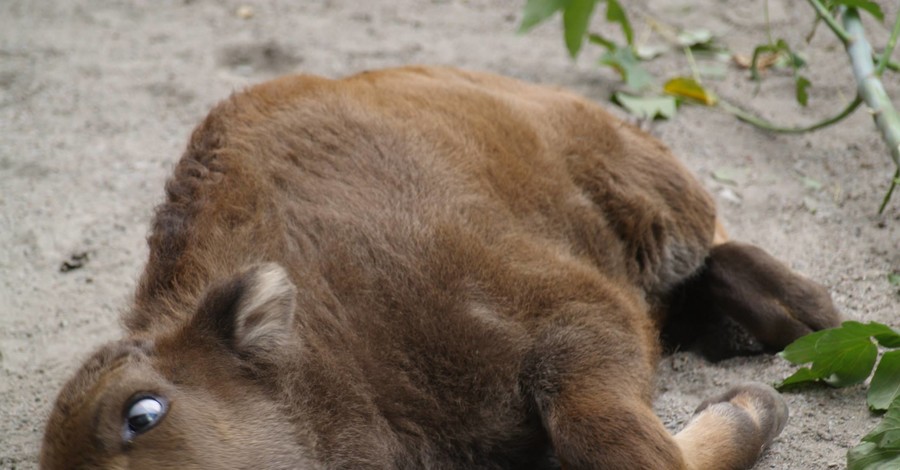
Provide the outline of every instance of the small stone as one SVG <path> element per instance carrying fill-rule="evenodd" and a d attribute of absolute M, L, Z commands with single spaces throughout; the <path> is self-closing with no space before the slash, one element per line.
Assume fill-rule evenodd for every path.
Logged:
<path fill-rule="evenodd" d="M 251 18 L 255 15 L 255 11 L 251 6 L 247 5 L 241 5 L 236 11 L 236 15 L 240 18 L 245 20 Z"/>
<path fill-rule="evenodd" d="M 724 188 L 719 191 L 719 195 L 724 199 L 729 202 L 735 205 L 741 205 L 743 199 L 736 192 L 729 188 Z"/>

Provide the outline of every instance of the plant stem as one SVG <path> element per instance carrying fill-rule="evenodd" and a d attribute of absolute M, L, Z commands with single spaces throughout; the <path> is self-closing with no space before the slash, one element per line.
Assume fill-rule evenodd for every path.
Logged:
<path fill-rule="evenodd" d="M 808 0 L 808 1 L 822 19 L 841 41 L 846 47 L 852 40 L 851 35 L 843 28 L 831 14 L 826 7 L 822 4 L 820 0 Z"/>
<path fill-rule="evenodd" d="M 871 47 L 865 37 L 863 28 L 857 10 L 853 8 L 847 8 L 843 15 L 844 26 L 854 39 L 847 45 L 847 51 L 850 57 L 852 69 L 857 83 L 859 96 L 863 99 L 869 108 L 882 135 L 891 152 L 895 164 L 900 166 L 900 117 L 891 102 L 879 78 L 875 73 L 872 57 Z"/>
<path fill-rule="evenodd" d="M 900 35 L 900 10 L 899 8 L 895 19 L 890 38 L 876 66 L 875 74 L 880 77 L 889 63 L 891 55 L 898 39 L 898 35 Z"/>
<path fill-rule="evenodd" d="M 857 83 L 859 96 L 863 99 L 869 108 L 896 165 L 900 169 L 900 116 L 893 106 L 874 68 L 872 49 L 865 36 L 864 31 L 858 12 L 855 8 L 847 8 L 842 15 L 844 28 L 851 34 L 852 39 L 847 45 L 847 49 L 855 79 Z M 883 211 L 896 183 L 892 181 L 891 189 L 886 196 L 879 212 Z"/>
<path fill-rule="evenodd" d="M 689 65 L 693 78 L 698 84 L 702 84 L 700 73 L 690 47 L 686 45 L 683 49 Z"/>
<path fill-rule="evenodd" d="M 892 71 L 896 72 L 900 72 L 900 63 L 895 62 L 888 60 L 885 64 L 885 68 Z"/>
<path fill-rule="evenodd" d="M 900 180 L 900 167 L 898 167 L 892 179 L 891 184 L 879 208 L 878 214 L 882 214 L 888 203 L 893 193 L 895 188 Z"/>
<path fill-rule="evenodd" d="M 817 30 L 818 26 L 821 22 L 821 18 L 817 15 L 814 21 L 810 31 L 807 35 L 805 39 L 807 44 L 809 44 L 812 40 Z"/>
<path fill-rule="evenodd" d="M 782 133 L 802 133 L 814 131 L 828 126 L 838 122 L 854 112 L 863 101 L 858 95 L 847 107 L 838 114 L 832 117 L 808 126 L 800 127 L 786 127 L 780 126 L 762 118 L 720 99 L 718 103 L 721 108 L 727 112 L 731 113 L 739 119 L 762 129 L 773 132 Z"/>

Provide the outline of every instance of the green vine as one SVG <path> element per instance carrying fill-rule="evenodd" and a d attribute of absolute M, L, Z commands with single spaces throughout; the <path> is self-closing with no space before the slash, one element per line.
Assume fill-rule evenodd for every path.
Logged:
<path fill-rule="evenodd" d="M 869 109 L 896 166 L 900 171 L 900 117 L 884 90 L 881 78 L 885 72 L 900 69 L 890 58 L 900 35 L 900 10 L 894 21 L 890 38 L 880 55 L 874 55 L 858 15 L 861 9 L 880 21 L 885 20 L 880 5 L 871 0 L 806 0 L 815 13 L 815 24 L 824 23 L 846 50 L 857 85 L 857 96 L 838 114 L 807 126 L 786 126 L 773 123 L 722 99 L 702 85 L 693 52 L 711 48 L 711 36 L 685 32 L 675 38 L 691 66 L 692 77 L 672 77 L 660 90 L 652 75 L 643 67 L 642 62 L 652 59 L 652 55 L 643 55 L 635 43 L 632 24 L 618 0 L 527 0 L 520 31 L 525 32 L 558 12 L 562 13 L 565 42 L 570 55 L 575 58 L 579 53 L 585 40 L 605 48 L 599 63 L 615 70 L 622 78 L 624 89 L 615 93 L 614 101 L 640 118 L 671 117 L 681 103 L 697 103 L 717 107 L 754 126 L 770 132 L 795 134 L 816 131 L 838 123 L 852 114 L 863 104 Z M 760 80 L 761 61 L 764 54 L 777 63 L 780 57 L 793 71 L 796 99 L 801 106 L 806 106 L 811 82 L 800 73 L 807 63 L 782 39 L 774 40 L 767 25 L 768 43 L 756 47 L 748 67 L 754 80 Z M 589 30 L 590 18 L 599 4 L 606 6 L 606 21 L 619 26 L 625 43 Z M 879 213 L 884 212 L 897 184 L 897 177 L 890 179 L 889 188 L 879 208 Z M 768 2 L 762 6 L 768 21 Z"/>

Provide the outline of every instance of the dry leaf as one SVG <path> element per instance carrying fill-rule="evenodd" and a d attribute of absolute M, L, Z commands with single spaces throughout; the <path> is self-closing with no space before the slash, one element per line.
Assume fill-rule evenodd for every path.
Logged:
<path fill-rule="evenodd" d="M 780 55 L 779 53 L 763 53 L 758 57 L 757 64 L 758 71 L 764 71 L 778 62 Z M 734 54 L 732 57 L 733 62 L 741 68 L 748 69 L 752 67 L 752 56 L 748 56 L 740 54 Z"/>
<path fill-rule="evenodd" d="M 664 92 L 668 94 L 683 98 L 687 98 L 706 105 L 711 106 L 716 104 L 717 100 L 714 94 L 706 89 L 693 78 L 685 77 L 679 77 L 669 80 L 664 86 Z"/>

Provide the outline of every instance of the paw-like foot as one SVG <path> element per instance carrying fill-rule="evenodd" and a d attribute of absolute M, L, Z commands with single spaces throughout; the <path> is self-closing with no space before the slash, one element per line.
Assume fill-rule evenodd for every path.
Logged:
<path fill-rule="evenodd" d="M 710 469 L 734 470 L 750 468 L 758 459 L 761 453 L 783 430 L 788 420 L 788 409 L 784 400 L 773 388 L 761 384 L 750 383 L 736 386 L 724 393 L 703 402 L 686 428 L 675 437 L 681 448 L 690 469 Z"/>
<path fill-rule="evenodd" d="M 719 407 L 729 413 L 737 410 L 745 413 L 749 416 L 757 431 L 752 432 L 762 438 L 761 449 L 767 446 L 783 431 L 789 416 L 789 411 L 786 403 L 781 395 L 771 387 L 760 383 L 748 383 L 733 387 L 725 393 L 705 400 L 694 413 L 699 414 L 713 407 Z"/>

